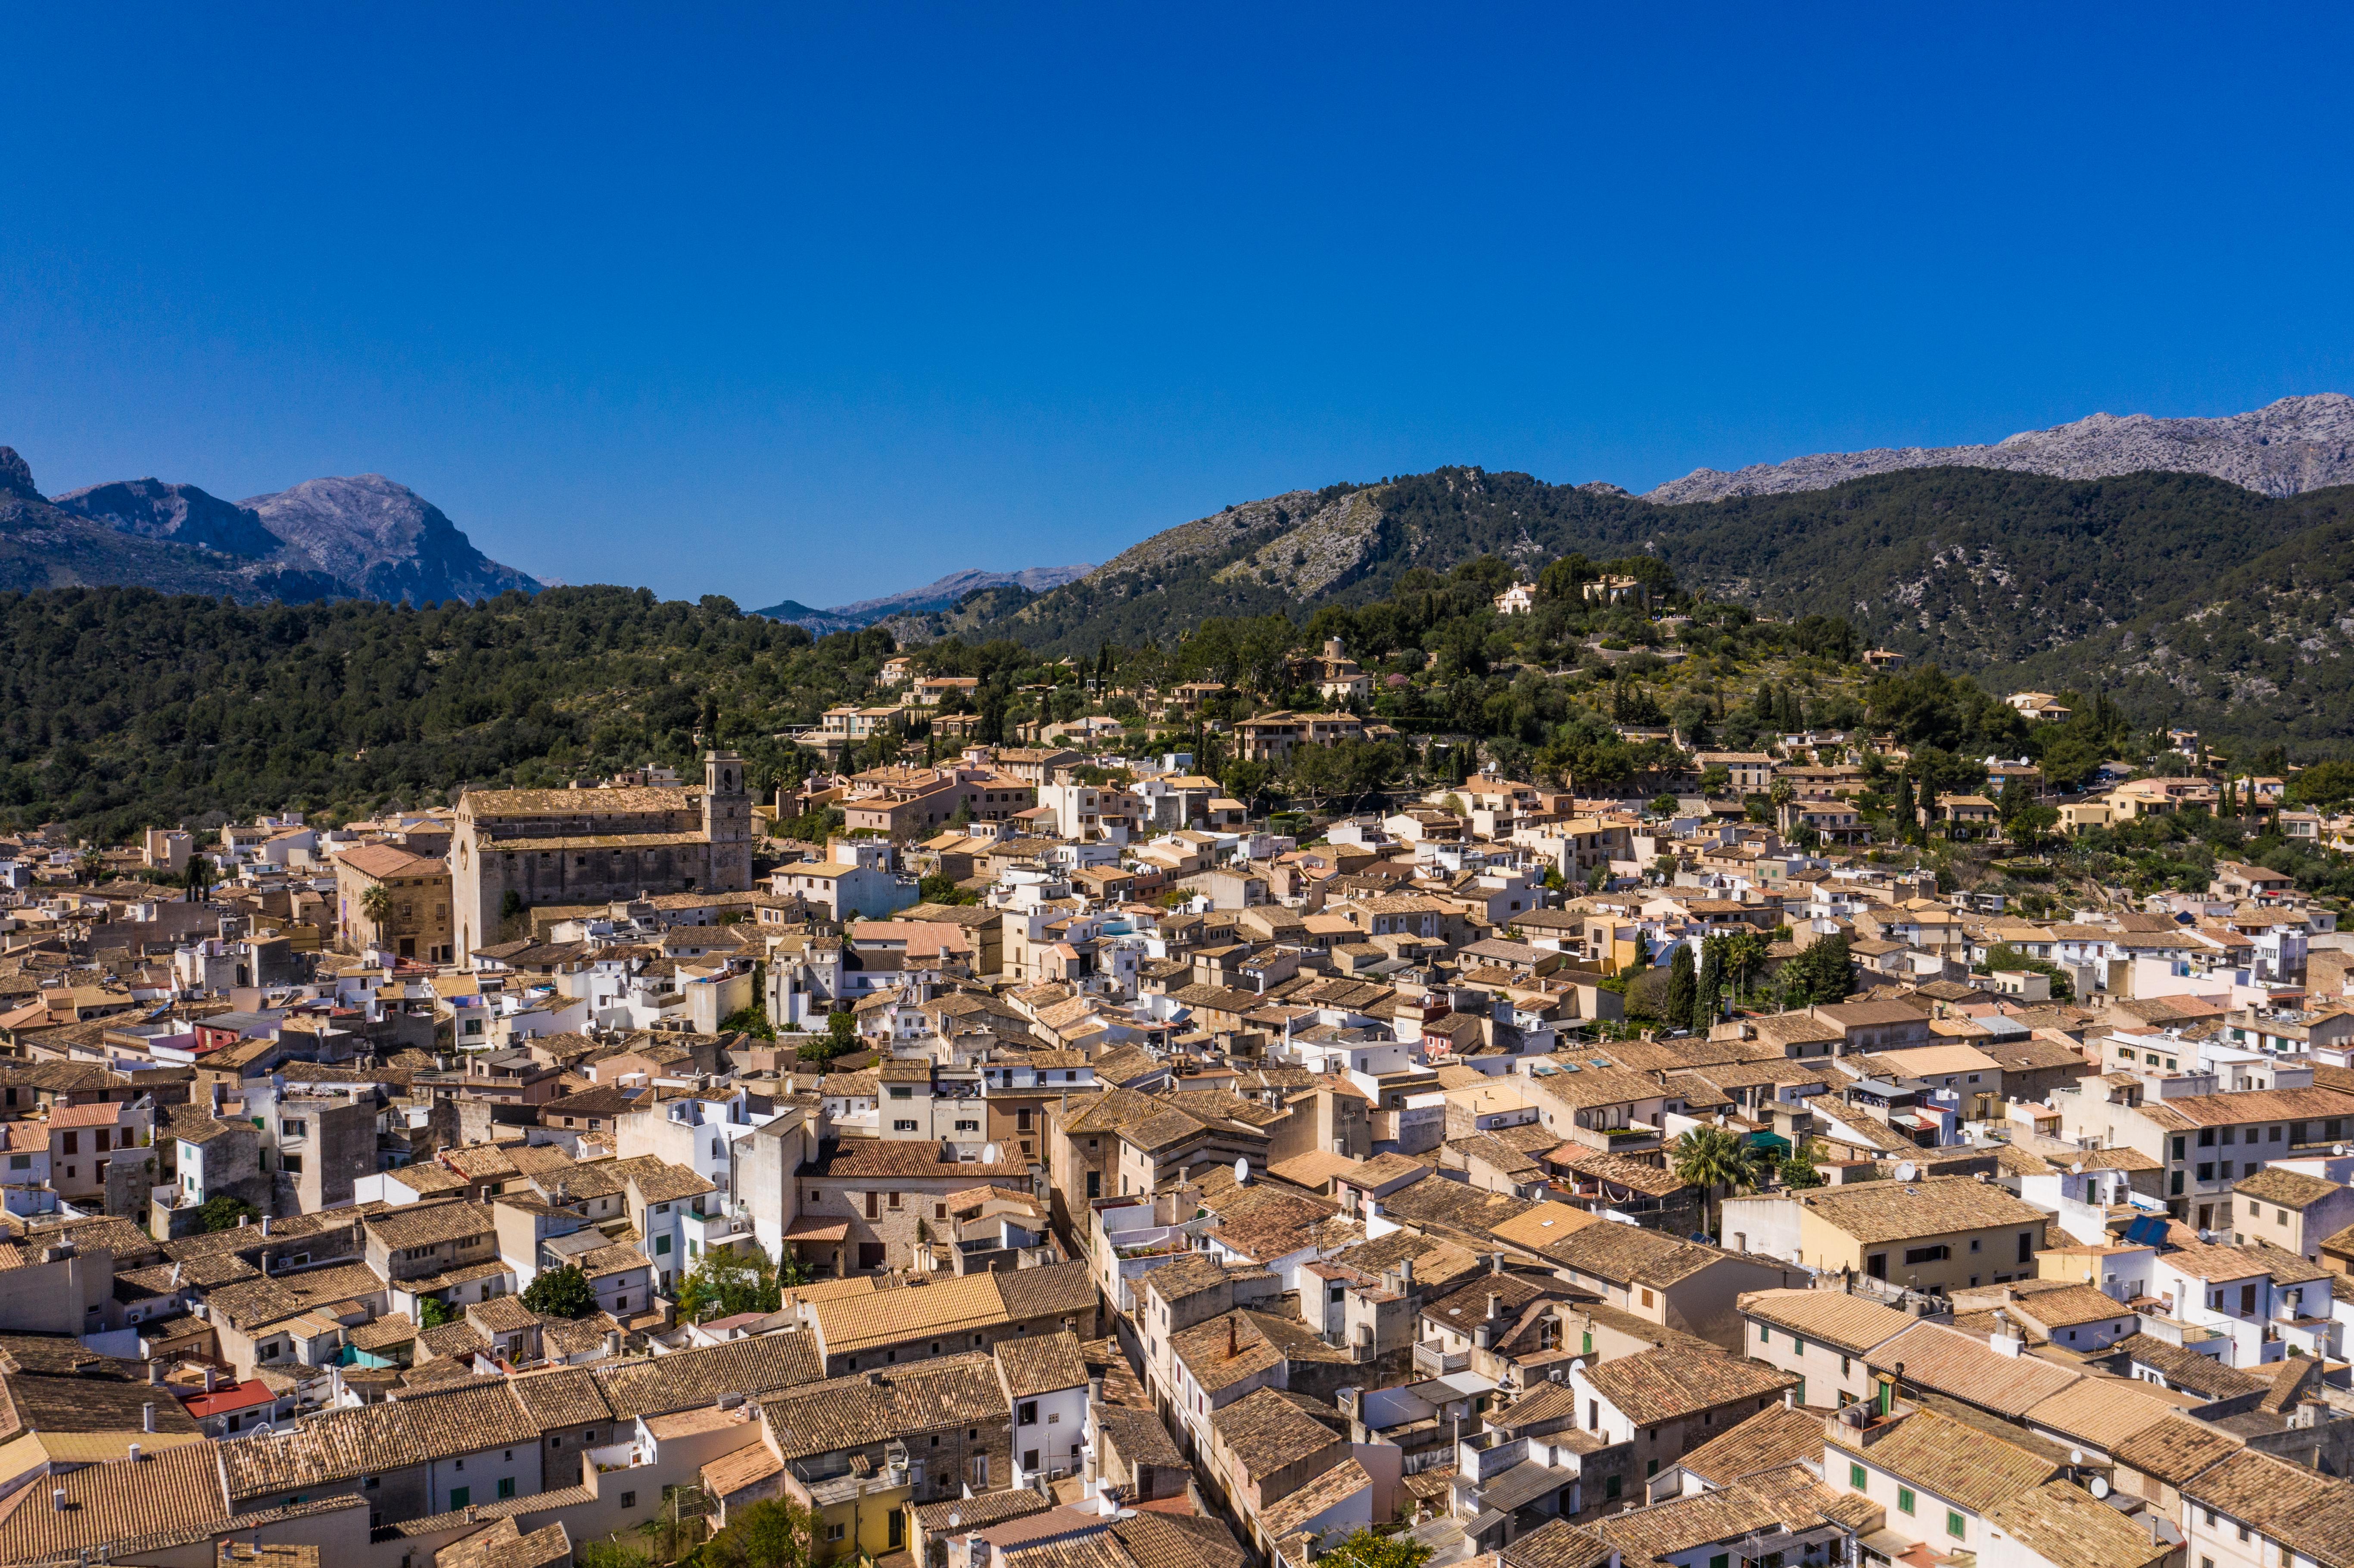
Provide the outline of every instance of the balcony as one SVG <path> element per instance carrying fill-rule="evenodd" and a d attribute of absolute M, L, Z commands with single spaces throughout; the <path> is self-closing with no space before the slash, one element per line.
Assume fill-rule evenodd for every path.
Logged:
<path fill-rule="evenodd" d="M 1437 1342 L 1419 1341 L 1413 1346 L 1412 1359 L 1415 1371 L 1423 1376 L 1437 1377 L 1467 1371 L 1470 1364 L 1469 1351 L 1447 1353 Z"/>

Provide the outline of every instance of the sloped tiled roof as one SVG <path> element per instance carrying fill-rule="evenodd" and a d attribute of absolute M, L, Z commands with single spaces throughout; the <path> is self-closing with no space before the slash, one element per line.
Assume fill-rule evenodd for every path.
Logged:
<path fill-rule="evenodd" d="M 2033 1358 L 2006 1356 L 1990 1349 L 1986 1341 L 1941 1325 L 1921 1321 L 1871 1351 L 1869 1364 L 1877 1371 L 1903 1364 L 1905 1382 L 2013 1419 L 2080 1379 L 2083 1373 Z"/>
<path fill-rule="evenodd" d="M 2086 1377 L 2031 1407 L 2023 1418 L 2028 1425 L 2105 1451 L 2113 1451 L 2118 1443 L 2176 1415 L 2176 1405 L 2143 1391 L 2142 1386 L 2127 1379 Z"/>
<path fill-rule="evenodd" d="M 1230 1450 L 1249 1478 L 1259 1478 L 1336 1441 L 1334 1433 L 1274 1389 L 1262 1387 L 1211 1414 L 1211 1425 L 1219 1440 Z"/>
<path fill-rule="evenodd" d="M 917 1433 L 970 1424 L 1003 1422 L 1011 1412 L 991 1357 L 984 1352 L 938 1358 L 894 1367 L 886 1373 L 868 1373 L 833 1379 L 770 1395 L 759 1403 L 773 1444 L 787 1459 L 865 1446 Z"/>
<path fill-rule="evenodd" d="M 2243 1444 L 2211 1425 L 2178 1414 L 2171 1414 L 2119 1440 L 2111 1451 L 2114 1460 L 2178 1488 L 2209 1467 L 2243 1451 Z"/>
<path fill-rule="evenodd" d="M 1829 1290 L 1784 1289 L 1745 1293 L 1737 1301 L 1743 1314 L 1809 1340 L 1818 1340 L 1855 1355 L 1864 1353 L 1910 1327 L 1917 1319 L 1867 1297 Z"/>
<path fill-rule="evenodd" d="M 1820 1461 L 1825 1445 L 1823 1413 L 1802 1406 L 1789 1407 L 1777 1403 L 1771 1404 L 1683 1456 L 1682 1468 L 1715 1486 L 1723 1487 L 1753 1473 L 1800 1461 Z"/>
<path fill-rule="evenodd" d="M 214 1444 L 198 1442 L 119 1461 L 87 1466 L 23 1488 L 0 1505 L 0 1557 L 12 1563 L 75 1557 L 101 1545 L 154 1536 L 178 1537 L 220 1527 L 230 1515 Z M 52 1506 L 52 1489 L 63 1489 L 67 1505 L 62 1510 Z"/>
<path fill-rule="evenodd" d="M 1586 1369 L 1585 1379 L 1635 1425 L 1648 1428 L 1740 1401 L 1774 1399 L 1800 1382 L 1799 1378 L 1760 1362 L 1666 1348 L 1602 1361 Z"/>
<path fill-rule="evenodd" d="M 1984 1431 L 1924 1408 L 1907 1412 L 1865 1451 L 1872 1462 L 1903 1481 L 1982 1514 L 2006 1499 L 2043 1483 L 2056 1469 L 2048 1459 L 2028 1449 L 1995 1438 Z"/>
<path fill-rule="evenodd" d="M 1017 1338 L 1000 1341 L 993 1349 L 1010 1396 L 1020 1399 L 1046 1392 L 1086 1387 L 1088 1374 L 1076 1336 L 1066 1330 L 1043 1336 Z"/>
<path fill-rule="evenodd" d="M 641 1415 L 665 1414 L 714 1403 L 724 1393 L 739 1393 L 751 1397 L 819 1380 L 822 1371 L 811 1336 L 803 1331 L 748 1338 L 594 1370 L 599 1392 L 615 1416 L 625 1420 Z"/>
<path fill-rule="evenodd" d="M 2068 1564 L 2068 1568 L 2143 1568 L 2169 1559 L 2175 1548 L 2071 1481 L 2056 1479 L 2018 1493 L 1994 1507 L 1987 1521 L 2049 1563 Z"/>

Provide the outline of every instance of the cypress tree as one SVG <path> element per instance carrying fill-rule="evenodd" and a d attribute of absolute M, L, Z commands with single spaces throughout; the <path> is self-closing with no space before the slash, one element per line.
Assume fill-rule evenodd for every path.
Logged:
<path fill-rule="evenodd" d="M 1697 1033 L 1704 1033 L 1713 1025 L 1720 1010 L 1720 996 L 1723 981 L 1724 938 L 1709 936 L 1703 941 L 1695 986 L 1694 1004 L 1689 1026 Z"/>
<path fill-rule="evenodd" d="M 1691 949 L 1689 943 L 1681 943 L 1671 959 L 1665 1007 L 1666 1020 L 1671 1026 L 1689 1027 L 1696 997 L 1696 975 Z"/>

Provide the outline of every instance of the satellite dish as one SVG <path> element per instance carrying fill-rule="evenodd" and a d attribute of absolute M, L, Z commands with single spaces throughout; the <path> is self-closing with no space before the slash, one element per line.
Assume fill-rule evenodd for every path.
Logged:
<path fill-rule="evenodd" d="M 960 1510 L 952 1510 L 948 1520 L 949 1530 L 952 1532 L 960 1527 L 961 1522 Z"/>
<path fill-rule="evenodd" d="M 2071 1169 L 2071 1173 L 2082 1173 L 2084 1168 L 2082 1161 L 2072 1162 Z"/>
<path fill-rule="evenodd" d="M 1901 1182 L 1909 1182 L 1916 1179 L 1917 1169 L 1914 1163 L 1908 1160 L 1900 1162 L 1895 1168 L 1894 1172 L 1895 1179 Z"/>
<path fill-rule="evenodd" d="M 1249 1171 L 1248 1162 L 1246 1157 L 1237 1157 L 1234 1168 L 1235 1180 L 1238 1185 L 1247 1184 Z"/>
<path fill-rule="evenodd" d="M 1001 1155 L 1000 1146 L 994 1142 L 986 1143 L 981 1154 L 984 1163 L 994 1164 L 999 1161 Z"/>
<path fill-rule="evenodd" d="M 2092 1496 L 2096 1499 L 2106 1499 L 2111 1490 L 2110 1483 L 2105 1478 L 2095 1476 L 2088 1482 L 2088 1489 Z"/>
<path fill-rule="evenodd" d="M 1573 1361 L 1569 1370 L 1573 1372 L 1582 1372 L 1585 1366 L 1585 1361 L 1582 1357 Z"/>
<path fill-rule="evenodd" d="M 2073 1447 L 2070 1451 L 2070 1464 L 2076 1466 L 2082 1466 L 2084 1461 L 2084 1451 L 2080 1448 Z"/>

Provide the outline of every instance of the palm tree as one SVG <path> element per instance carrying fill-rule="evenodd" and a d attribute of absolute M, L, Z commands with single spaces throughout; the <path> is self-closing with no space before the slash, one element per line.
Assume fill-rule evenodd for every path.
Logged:
<path fill-rule="evenodd" d="M 361 895 L 359 901 L 361 912 L 375 927 L 375 939 L 380 943 L 385 940 L 387 928 L 393 914 L 393 898 L 388 888 L 379 882 L 369 885 Z"/>
<path fill-rule="evenodd" d="M 1720 1190 L 1734 1192 L 1755 1186 L 1757 1174 L 1755 1152 L 1744 1136 L 1724 1128 L 1704 1127 L 1686 1130 L 1670 1148 L 1670 1168 L 1681 1181 L 1702 1191 L 1712 1237 L 1721 1234 L 1717 1224 L 1721 1213 Z"/>
<path fill-rule="evenodd" d="M 1723 963 L 1736 995 L 1744 994 L 1751 973 L 1765 959 L 1767 944 L 1763 935 L 1753 929 L 1744 928 L 1725 937 Z"/>

